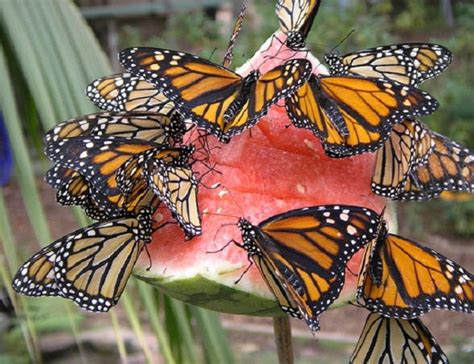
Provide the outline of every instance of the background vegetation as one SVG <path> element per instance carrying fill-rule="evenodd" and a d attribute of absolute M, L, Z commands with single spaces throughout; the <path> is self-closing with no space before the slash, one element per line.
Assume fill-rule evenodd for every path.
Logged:
<path fill-rule="evenodd" d="M 48 216 L 53 197 L 40 181 L 49 164 L 42 155 L 42 134 L 57 122 L 93 111 L 93 107 L 83 95 L 84 87 L 95 78 L 111 73 L 110 65 L 79 14 L 69 1 L 1 0 L 0 29 L 0 183 L 4 186 L 0 190 L 0 283 L 4 302 L 11 277 L 21 261 L 55 236 L 59 236 L 59 228 Z M 0 363 L 29 362 L 28 356 L 37 360 L 50 353 L 58 363 L 74 351 L 78 362 L 93 362 L 95 358 L 89 347 L 99 338 L 94 332 L 107 336 L 104 327 L 111 327 L 112 347 L 107 348 L 107 341 L 99 340 L 99 347 L 115 354 L 109 358 L 155 361 L 158 356 L 169 363 L 232 362 L 232 354 L 217 315 L 170 300 L 142 283 L 131 282 L 119 310 L 97 321 L 95 316 L 82 314 L 74 306 L 55 299 L 18 299 L 13 302 L 17 313 L 0 313 Z M 442 105 L 440 112 L 423 120 L 434 129 L 474 149 L 472 86 L 474 79 L 474 42 L 474 4 L 470 1 L 453 1 L 453 24 L 439 8 L 442 1 L 428 0 L 401 1 L 397 0 L 324 0 L 308 42 L 314 54 L 320 59 L 354 28 L 355 33 L 337 48 L 341 53 L 379 45 L 405 41 L 424 41 L 439 42 L 453 51 L 456 61 L 444 74 L 423 86 L 437 97 Z M 216 60 L 222 59 L 232 24 L 215 22 L 208 16 L 214 12 L 206 11 L 182 12 L 136 19 L 122 18 L 114 20 L 113 32 L 119 47 L 146 45 L 185 50 Z M 402 230 L 421 235 L 441 234 L 450 237 L 457 236 L 470 245 L 474 236 L 474 201 L 461 202 L 435 201 L 427 204 L 401 204 Z M 235 67 L 251 56 L 277 27 L 273 0 L 251 0 L 244 28 L 235 52 Z M 456 343 L 456 363 L 472 363 L 474 354 L 461 337 Z M 239 361 L 244 362 L 247 348 L 237 345 L 244 335 L 231 331 L 234 351 Z M 108 19 L 102 18 L 89 22 L 99 35 L 103 35 Z M 264 361 L 273 362 L 275 356 L 258 353 Z M 318 343 L 324 355 L 333 345 Z M 88 221 L 76 210 L 75 216 L 83 225 Z M 266 339 L 260 339 L 263 346 L 269 345 Z M 297 343 L 296 348 L 304 350 L 304 346 Z M 330 354 L 327 362 L 335 362 Z M 111 43 L 102 42 L 105 49 Z"/>

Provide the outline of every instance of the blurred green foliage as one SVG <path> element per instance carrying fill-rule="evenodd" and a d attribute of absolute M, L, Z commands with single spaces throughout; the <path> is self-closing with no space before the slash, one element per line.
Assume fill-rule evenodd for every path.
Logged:
<path fill-rule="evenodd" d="M 455 24 L 453 28 L 448 27 L 439 6 L 439 1 L 419 0 L 402 2 L 390 0 L 366 1 L 346 1 L 324 0 L 307 41 L 309 47 L 318 58 L 329 52 L 353 29 L 353 34 L 337 48 L 340 53 L 397 42 L 436 42 L 448 47 L 455 55 L 455 62 L 445 73 L 423 85 L 424 89 L 430 92 L 440 101 L 441 107 L 435 115 L 422 119 L 434 130 L 445 135 L 474 150 L 474 104 L 471 100 L 474 77 L 474 43 L 472 39 L 474 32 L 474 3 L 466 1 L 453 1 L 454 20 Z M 173 14 L 161 25 L 162 29 L 150 37 L 143 37 L 143 28 L 127 26 L 123 27 L 120 38 L 122 46 L 145 45 L 185 50 L 219 62 L 225 51 L 232 26 L 220 24 L 209 20 L 204 12 Z M 474 237 L 474 201 L 461 203 L 437 201 L 423 204 L 404 204 L 403 211 L 408 215 L 407 221 L 412 221 L 415 216 L 424 216 L 424 223 L 413 227 L 439 233 L 469 238 Z M 274 1 L 255 0 L 248 9 L 242 32 L 234 52 L 234 66 L 240 65 L 253 54 L 278 26 L 277 19 L 274 15 Z"/>

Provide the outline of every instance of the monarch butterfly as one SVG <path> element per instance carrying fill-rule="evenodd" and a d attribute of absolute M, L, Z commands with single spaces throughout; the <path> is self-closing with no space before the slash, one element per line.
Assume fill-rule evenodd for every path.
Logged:
<path fill-rule="evenodd" d="M 453 57 L 452 53 L 447 49 L 441 45 L 425 43 L 404 43 L 368 49 L 340 56 L 336 54 L 329 54 L 325 56 L 326 63 L 329 65 L 330 73 L 336 75 L 354 75 L 386 79 L 409 85 L 418 85 L 425 81 L 438 75 L 446 69 L 452 61 Z"/>
<path fill-rule="evenodd" d="M 422 246 L 415 242 L 393 234 L 389 234 L 383 221 L 379 227 L 378 235 L 366 250 L 364 260 L 366 265 L 359 277 L 358 299 L 362 301 L 363 305 L 370 310 L 392 318 L 413 319 L 433 309 L 444 309 L 463 312 L 472 313 L 474 304 L 474 288 L 473 275 L 463 268 L 430 248 Z"/>
<path fill-rule="evenodd" d="M 387 318 L 375 313 L 368 314 L 368 316 L 360 337 L 350 360 L 350 364 L 364 364 L 368 363 L 375 364 L 425 363 L 429 364 L 433 363 L 449 363 L 448 359 L 435 339 L 426 327 L 419 319 L 409 320 L 404 320 Z"/>
<path fill-rule="evenodd" d="M 149 151 L 149 157 L 171 163 L 175 160 L 179 160 L 182 155 L 189 156 L 194 150 L 192 146 L 174 147 L 169 148 L 145 141 L 114 137 L 105 138 L 101 137 L 78 137 L 62 140 L 55 144 L 46 145 L 45 154 L 52 160 L 62 166 L 79 172 L 90 183 L 92 196 L 97 203 L 112 217 L 120 216 L 123 212 L 117 209 L 117 203 L 123 196 L 124 192 L 128 193 L 130 191 L 122 191 L 117 184 L 117 171 L 129 160 L 137 156 L 141 156 L 143 152 Z"/>
<path fill-rule="evenodd" d="M 45 134 L 44 140 L 45 144 L 55 143 L 66 138 L 71 138 L 81 136 L 112 136 L 150 141 L 159 144 L 171 145 L 181 142 L 186 129 L 184 122 L 180 119 L 160 114 L 141 114 L 126 112 L 120 112 L 116 113 L 102 113 L 92 114 L 71 119 L 58 124 L 52 129 Z"/>
<path fill-rule="evenodd" d="M 232 63 L 233 57 L 233 51 L 238 37 L 241 31 L 247 8 L 245 3 L 244 3 L 238 16 L 232 32 L 226 52 L 224 57 L 223 64 L 224 67 L 229 68 Z"/>
<path fill-rule="evenodd" d="M 198 183 L 194 176 L 193 172 L 189 167 L 181 166 L 174 164 L 172 165 L 158 161 L 150 161 L 146 172 L 148 184 L 156 195 L 168 206 L 173 216 L 178 222 L 185 232 L 187 238 L 202 234 L 201 221 L 199 212 L 197 195 L 198 189 Z"/>
<path fill-rule="evenodd" d="M 373 211 L 362 207 L 337 205 L 330 205 L 305 208 L 291 211 L 271 217 L 256 226 L 244 219 L 240 219 L 238 225 L 241 231 L 243 244 L 237 244 L 247 251 L 250 257 L 259 269 L 271 290 L 277 298 L 282 309 L 294 316 L 303 317 L 311 330 L 315 331 L 319 329 L 318 317 L 338 296 L 344 284 L 345 264 L 359 249 L 374 238 L 379 221 L 378 215 Z"/>
<path fill-rule="evenodd" d="M 442 191 L 474 192 L 474 154 L 468 149 L 441 135 L 430 130 L 421 122 L 413 120 L 406 120 L 405 122 L 395 127 L 390 138 L 377 153 L 376 167 L 372 181 L 372 190 L 376 193 L 397 200 L 415 200 L 422 201 L 438 197 Z"/>
<path fill-rule="evenodd" d="M 286 99 L 286 108 L 293 123 L 296 127 L 309 129 L 321 139 L 327 154 L 332 157 L 340 158 L 377 150 L 389 136 L 393 125 L 402 121 L 409 116 L 426 115 L 435 111 L 439 105 L 429 94 L 409 86 L 402 85 L 393 81 L 388 81 L 366 78 L 347 76 L 312 76 L 309 81 L 294 94 Z"/>
<path fill-rule="evenodd" d="M 255 71 L 244 78 L 232 71 L 201 58 L 182 52 L 153 48 L 130 48 L 121 51 L 119 55 L 120 61 L 125 68 L 152 83 L 176 104 L 185 119 L 190 119 L 200 127 L 219 138 L 223 142 L 228 142 L 232 136 L 239 134 L 246 129 L 256 124 L 267 112 L 269 107 L 282 98 L 286 98 L 297 90 L 310 76 L 312 69 L 310 62 L 303 59 L 290 60 L 262 75 Z"/>
<path fill-rule="evenodd" d="M 133 215 L 143 208 L 148 207 L 153 212 L 158 208 L 160 200 L 149 188 L 145 181 L 140 181 L 134 184 L 129 193 L 116 195 L 108 200 L 114 203 L 115 208 L 112 214 L 101 207 L 95 199 L 89 183 L 81 174 L 71 169 L 62 167 L 58 164 L 48 171 L 46 180 L 50 186 L 57 190 L 56 198 L 57 202 L 63 205 L 79 205 L 86 214 L 88 216 L 94 220 L 108 220 L 113 216 L 120 217 Z"/>
<path fill-rule="evenodd" d="M 117 303 L 123 291 L 137 259 L 146 244 L 151 241 L 152 223 L 150 211 L 143 209 L 136 217 L 100 222 L 78 230 L 59 239 L 41 250 L 20 267 L 13 280 L 13 287 L 17 292 L 31 296 L 59 296 L 72 300 L 82 308 L 93 312 L 106 312 Z"/>
<path fill-rule="evenodd" d="M 446 137 L 434 132 L 430 130 L 429 133 L 434 143 L 433 153 L 429 154 L 425 163 L 421 163 L 410 171 L 409 177 L 402 190 L 394 199 L 405 201 L 410 200 L 415 200 L 422 201 L 438 197 L 443 191 L 474 192 L 474 153 L 468 149 L 460 145 Z"/>
<path fill-rule="evenodd" d="M 305 40 L 312 26 L 315 17 L 319 9 L 321 0 L 279 0 L 276 6 L 276 14 L 278 18 L 281 30 L 287 35 L 287 39 L 286 43 L 289 48 L 297 50 L 305 47 Z"/>
<path fill-rule="evenodd" d="M 406 119 L 400 124 L 396 124 L 393 128 L 390 138 L 386 140 L 382 148 L 377 151 L 375 169 L 372 179 L 372 189 L 375 193 L 392 198 L 396 198 L 400 194 L 412 171 L 419 166 L 425 164 L 429 156 L 434 151 L 434 142 L 430 132 L 424 124 L 416 120 Z"/>
<path fill-rule="evenodd" d="M 119 73 L 95 80 L 86 88 L 86 94 L 93 103 L 101 109 L 113 112 L 130 112 L 155 113 L 170 116 L 174 113 L 175 107 L 174 103 L 167 98 L 162 92 L 158 91 L 154 85 L 129 73 Z"/>

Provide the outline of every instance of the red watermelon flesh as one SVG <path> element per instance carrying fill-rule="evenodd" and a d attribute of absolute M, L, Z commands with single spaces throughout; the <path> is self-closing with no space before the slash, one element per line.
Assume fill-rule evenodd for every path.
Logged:
<path fill-rule="evenodd" d="M 229 242 L 233 240 L 241 242 L 240 233 L 236 225 L 239 217 L 245 217 L 255 225 L 271 216 L 293 209 L 325 204 L 344 204 L 364 206 L 380 212 L 385 204 L 385 200 L 371 192 L 370 185 L 375 159 L 374 154 L 366 154 L 351 158 L 333 159 L 326 156 L 318 139 L 309 131 L 292 127 L 283 105 L 275 105 L 256 126 L 233 138 L 229 144 L 221 144 L 213 137 L 207 138 L 211 149 L 210 165 L 215 165 L 216 172 L 211 172 L 205 175 L 199 188 L 199 204 L 202 217 L 203 234 L 188 241 L 184 241 L 184 236 L 178 225 L 168 225 L 156 232 L 148 249 L 151 256 L 151 264 L 144 253 L 138 264 L 138 276 L 157 286 L 172 296 L 189 303 L 224 312 L 260 315 L 279 314 L 277 305 L 254 264 L 243 276 L 239 283 L 235 284 L 250 263 L 244 250 Z M 285 61 L 289 51 L 272 37 L 273 45 L 263 45 L 262 50 L 246 64 L 244 74 L 252 68 L 265 71 Z M 357 278 L 349 271 L 358 272 L 361 256 L 361 251 L 349 262 L 345 286 L 339 301 L 348 300 L 355 292 Z M 194 165 L 195 172 L 203 174 L 209 169 L 199 162 Z M 164 208 L 156 217 L 168 214 Z M 272 52 L 278 52 L 278 57 L 273 57 Z M 320 65 L 317 70 L 324 70 Z"/>

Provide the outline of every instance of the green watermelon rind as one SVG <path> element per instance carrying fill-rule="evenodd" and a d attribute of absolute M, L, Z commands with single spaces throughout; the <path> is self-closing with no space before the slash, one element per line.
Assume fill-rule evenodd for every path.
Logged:
<path fill-rule="evenodd" d="M 158 289 L 165 294 L 185 303 L 194 305 L 215 311 L 232 314 L 245 315 L 263 317 L 281 317 L 285 315 L 278 305 L 276 300 L 260 295 L 256 292 L 245 291 L 238 288 L 238 285 L 231 287 L 222 283 L 199 274 L 189 278 L 173 278 L 157 275 L 144 270 L 139 270 L 135 272 L 135 276 Z M 332 309 L 346 305 L 353 297 L 341 297 L 329 307 Z"/>
<path fill-rule="evenodd" d="M 270 298 L 261 296 L 256 293 L 242 290 L 237 287 L 239 286 L 231 287 L 198 274 L 189 278 L 172 278 L 153 274 L 144 270 L 135 271 L 135 276 L 156 288 L 162 292 L 182 302 L 198 306 L 215 311 L 236 314 L 265 317 L 278 316 L 284 316 L 276 301 Z"/>

